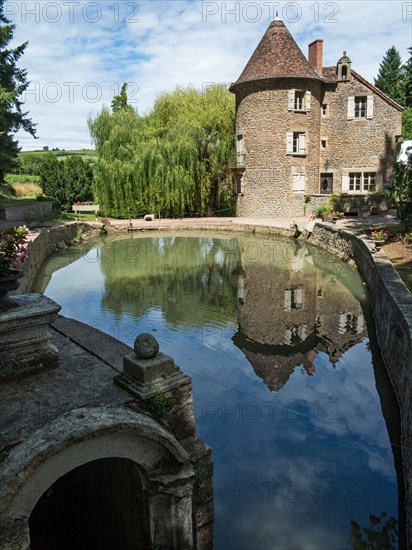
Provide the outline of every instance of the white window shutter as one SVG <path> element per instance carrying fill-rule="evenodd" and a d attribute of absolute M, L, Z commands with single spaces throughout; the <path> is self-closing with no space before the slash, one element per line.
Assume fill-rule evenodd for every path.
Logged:
<path fill-rule="evenodd" d="M 240 175 L 240 193 L 243 194 L 244 194 L 244 182 L 243 175 Z"/>
<path fill-rule="evenodd" d="M 286 137 L 286 153 L 293 153 L 293 132 L 287 132 Z"/>
<path fill-rule="evenodd" d="M 354 119 L 355 113 L 355 100 L 354 96 L 348 96 L 348 101 L 347 118 L 350 119 Z"/>
<path fill-rule="evenodd" d="M 294 105 L 295 91 L 296 90 L 292 89 L 288 91 L 288 110 L 294 110 Z"/>
<path fill-rule="evenodd" d="M 369 119 L 373 119 L 374 99 L 372 95 L 371 96 L 367 96 L 367 102 L 366 117 Z"/>
<path fill-rule="evenodd" d="M 311 93 L 310 91 L 306 91 L 305 94 L 305 108 L 308 113 L 311 109 Z"/>
<path fill-rule="evenodd" d="M 299 139 L 298 148 L 299 154 L 306 154 L 306 135 L 304 134 L 299 134 Z"/>
<path fill-rule="evenodd" d="M 298 173 L 296 173 L 292 175 L 292 188 L 293 192 L 298 192 L 299 190 L 299 180 L 300 174 Z"/>
<path fill-rule="evenodd" d="M 302 172 L 298 173 L 294 173 L 292 177 L 292 186 L 293 192 L 297 193 L 306 191 L 305 190 L 305 174 Z"/>
<path fill-rule="evenodd" d="M 346 193 L 349 192 L 349 174 L 347 173 L 343 173 L 342 176 L 342 193 Z"/>

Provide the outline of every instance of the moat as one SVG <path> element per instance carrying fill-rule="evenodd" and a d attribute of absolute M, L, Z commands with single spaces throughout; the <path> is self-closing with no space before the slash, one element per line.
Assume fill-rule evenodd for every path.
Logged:
<path fill-rule="evenodd" d="M 398 517 L 398 489 L 392 445 L 398 436 L 396 402 L 377 347 L 366 288 L 357 272 L 324 251 L 292 240 L 219 233 L 211 235 L 182 233 L 131 234 L 104 238 L 100 242 L 69 247 L 50 259 L 38 277 L 37 288 L 62 306 L 61 314 L 85 322 L 131 345 L 138 332 L 151 332 L 157 337 L 162 351 L 172 356 L 183 371 L 192 377 L 196 424 L 200 437 L 213 448 L 215 511 L 215 548 L 347 548 L 351 518 L 366 528 L 370 514 Z"/>

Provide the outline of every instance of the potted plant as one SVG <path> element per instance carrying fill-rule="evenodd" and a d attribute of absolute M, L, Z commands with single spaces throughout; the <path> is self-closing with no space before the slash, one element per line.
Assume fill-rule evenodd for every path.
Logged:
<path fill-rule="evenodd" d="M 371 231 L 370 236 L 372 241 L 373 241 L 379 244 L 384 244 L 384 243 L 389 236 L 388 232 L 382 229 L 380 230 Z"/>
<path fill-rule="evenodd" d="M 379 214 L 380 210 L 380 207 L 384 197 L 384 192 L 381 190 L 375 190 L 377 191 L 372 191 L 368 194 L 371 200 L 370 213 L 371 215 L 375 215 Z"/>
<path fill-rule="evenodd" d="M 28 230 L 26 226 L 12 227 L 14 226 L 0 227 L 0 308 L 12 307 L 15 304 L 7 297 L 7 293 L 18 288 L 19 283 L 18 279 L 23 276 L 19 268 L 21 263 L 25 262 L 27 251 L 27 237 Z"/>
<path fill-rule="evenodd" d="M 331 215 L 332 210 L 330 206 L 326 204 L 323 204 L 318 206 L 315 210 L 315 216 L 322 219 L 322 221 L 326 221 L 331 218 L 330 213 Z"/>

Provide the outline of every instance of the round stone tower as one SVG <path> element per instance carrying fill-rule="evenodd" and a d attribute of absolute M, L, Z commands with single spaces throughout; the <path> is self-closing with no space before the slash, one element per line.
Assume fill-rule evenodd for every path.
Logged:
<path fill-rule="evenodd" d="M 322 77 L 322 41 L 316 41 L 310 45 L 313 67 L 303 54 L 282 21 L 274 20 L 268 28 L 239 78 L 230 89 L 236 96 L 237 193 L 237 216 L 277 217 L 300 216 L 304 215 L 305 195 L 319 194 L 319 172 Z"/>

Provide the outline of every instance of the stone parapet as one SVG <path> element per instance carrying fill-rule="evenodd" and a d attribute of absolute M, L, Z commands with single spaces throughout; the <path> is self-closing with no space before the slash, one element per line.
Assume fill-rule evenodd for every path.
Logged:
<path fill-rule="evenodd" d="M 16 297 L 13 300 L 17 306 L 0 312 L 0 381 L 18 377 L 28 374 L 58 367 L 58 350 L 49 342 L 48 325 L 56 319 L 61 307 L 50 299 L 39 294 L 30 294 Z"/>

